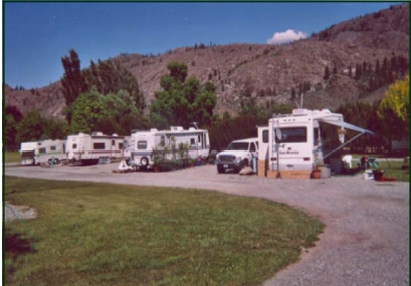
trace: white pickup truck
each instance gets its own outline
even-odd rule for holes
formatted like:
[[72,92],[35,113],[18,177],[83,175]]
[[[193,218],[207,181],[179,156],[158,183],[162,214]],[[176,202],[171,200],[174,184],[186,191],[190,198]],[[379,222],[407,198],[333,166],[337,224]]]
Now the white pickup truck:
[[250,138],[232,141],[226,149],[216,155],[216,159],[217,169],[218,173],[223,173],[230,168],[236,172],[239,172],[243,167],[248,166],[252,166],[252,162],[253,156],[256,157],[258,156],[258,137],[254,138]]

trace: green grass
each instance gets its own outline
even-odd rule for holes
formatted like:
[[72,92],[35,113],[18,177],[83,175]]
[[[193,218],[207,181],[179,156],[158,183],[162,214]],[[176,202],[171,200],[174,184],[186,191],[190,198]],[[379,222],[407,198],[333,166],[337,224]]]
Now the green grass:
[[396,162],[390,161],[392,162],[383,159],[379,159],[378,161],[379,165],[378,165],[380,169],[384,170],[384,177],[396,178],[397,180],[398,181],[409,182],[409,169],[403,170],[402,169],[403,162]]
[[259,285],[284,267],[297,261],[302,247],[313,246],[324,224],[300,211],[285,205],[265,200],[233,196],[209,191],[113,185],[92,183],[49,181],[5,177],[5,200],[18,205],[29,205],[37,210],[38,216],[35,220],[15,221],[6,224],[5,284],[10,285],[252,285]]
[[17,162],[20,162],[20,153],[18,152],[6,152],[4,153],[5,163]]

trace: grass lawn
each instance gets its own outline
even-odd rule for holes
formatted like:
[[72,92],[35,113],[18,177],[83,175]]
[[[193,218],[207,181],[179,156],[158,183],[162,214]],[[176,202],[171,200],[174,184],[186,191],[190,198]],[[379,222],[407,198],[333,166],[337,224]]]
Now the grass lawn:
[[384,177],[396,178],[398,182],[399,181],[409,182],[409,169],[403,170],[402,169],[403,162],[399,162],[387,161],[383,159],[379,159],[381,160],[378,160],[380,169],[384,170]]
[[18,152],[5,152],[4,155],[5,163],[16,162],[20,162],[20,153]]
[[259,285],[284,267],[297,261],[302,247],[312,246],[323,229],[323,224],[300,211],[285,205],[261,199],[246,198],[207,191],[164,188],[127,186],[91,183],[51,181],[5,177],[5,200],[17,205],[27,205],[35,208],[38,214],[36,219],[23,221],[17,220],[6,224],[5,281],[8,285]]

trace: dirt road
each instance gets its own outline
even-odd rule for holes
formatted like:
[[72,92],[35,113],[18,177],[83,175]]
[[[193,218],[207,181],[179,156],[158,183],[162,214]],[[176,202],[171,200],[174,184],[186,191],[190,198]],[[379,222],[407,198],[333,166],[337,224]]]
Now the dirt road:
[[198,167],[167,173],[143,173],[113,174],[118,164],[81,167],[55,166],[55,168],[27,167],[6,167],[4,171],[6,176],[17,176],[55,180],[104,182],[118,184],[161,186],[214,190],[235,195],[258,197],[284,203],[301,209],[322,220],[326,225],[325,232],[320,236],[320,240],[315,247],[302,254],[301,261],[289,267],[264,283],[264,285],[373,285],[409,285],[409,183],[364,181],[361,175],[350,177],[333,177],[329,179],[313,180],[277,180],[232,174],[217,174],[216,167],[212,165]]

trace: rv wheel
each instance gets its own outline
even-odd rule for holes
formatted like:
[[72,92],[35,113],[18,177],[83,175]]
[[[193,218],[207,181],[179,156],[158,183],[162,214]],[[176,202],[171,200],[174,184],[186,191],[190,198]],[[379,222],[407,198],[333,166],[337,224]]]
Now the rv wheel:
[[141,158],[141,162],[140,160],[141,166],[147,167],[149,162],[148,158],[146,157]]

